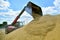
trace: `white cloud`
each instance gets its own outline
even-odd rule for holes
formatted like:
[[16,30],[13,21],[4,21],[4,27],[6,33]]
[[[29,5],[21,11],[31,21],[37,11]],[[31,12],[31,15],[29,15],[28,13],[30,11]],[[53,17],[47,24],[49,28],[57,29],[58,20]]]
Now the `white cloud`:
[[56,8],[54,7],[44,7],[46,8],[42,7],[43,15],[49,14],[53,15],[57,13],[59,12],[53,8]]
[[7,8],[11,5],[10,4],[8,1],[0,0],[0,10],[4,10],[9,9]]
[[44,7],[42,7],[43,15],[49,14],[53,15],[60,14],[60,0],[56,0],[53,2],[54,6]]
[[20,9],[19,11],[15,11],[12,9],[8,9],[8,12],[0,12],[0,15],[6,15],[15,16],[19,14],[20,13]]
[[54,3],[54,4],[57,8],[58,6],[60,10],[60,0],[55,0]]
[[[0,19],[1,19],[0,22],[1,24],[3,21],[7,21],[9,25],[10,24],[11,24],[16,17],[20,12],[20,10],[18,11],[14,11],[11,9],[9,9],[8,12],[0,12],[0,16],[1,14]],[[1,16],[2,16],[2,17],[1,18]]]

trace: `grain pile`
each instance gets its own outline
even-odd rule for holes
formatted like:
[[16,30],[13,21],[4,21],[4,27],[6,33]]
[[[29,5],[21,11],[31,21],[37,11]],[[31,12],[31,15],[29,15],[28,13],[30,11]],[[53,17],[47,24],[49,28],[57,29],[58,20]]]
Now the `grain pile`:
[[5,34],[4,30],[0,29],[0,40],[5,40]]
[[[5,40],[60,40],[59,37],[60,37],[59,33],[60,34],[59,32],[60,28],[60,17],[59,19],[60,16],[49,16],[45,15],[47,16],[41,16],[43,17],[37,16],[35,18],[35,20],[34,20],[27,25],[12,32],[6,35]],[[56,33],[55,34],[55,32],[56,32]]]
[[56,15],[58,16],[55,16],[57,20],[56,21],[56,26],[54,30],[47,34],[46,38],[44,39],[47,40],[60,40],[60,15]]

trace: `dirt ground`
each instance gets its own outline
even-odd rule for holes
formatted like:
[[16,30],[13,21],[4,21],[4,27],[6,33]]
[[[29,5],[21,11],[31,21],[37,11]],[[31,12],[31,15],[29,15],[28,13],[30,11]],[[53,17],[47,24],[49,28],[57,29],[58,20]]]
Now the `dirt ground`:
[[38,16],[34,19],[36,20],[31,21],[28,25],[25,25],[25,26],[14,31],[6,35],[5,40],[60,40],[60,15],[52,16],[48,15],[50,16],[47,15],[45,16],[41,16],[43,17]]

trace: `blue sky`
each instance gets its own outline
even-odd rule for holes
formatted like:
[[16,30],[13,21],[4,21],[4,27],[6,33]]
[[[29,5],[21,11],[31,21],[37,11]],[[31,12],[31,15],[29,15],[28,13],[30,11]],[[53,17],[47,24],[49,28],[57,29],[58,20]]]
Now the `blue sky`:
[[[46,7],[50,6],[54,6],[53,3],[54,0],[37,0],[39,1],[35,0],[16,0],[18,1],[14,0],[9,0],[10,4],[11,4],[9,8],[15,10],[13,11],[17,10],[21,10],[29,1],[31,1],[39,6]],[[7,0],[5,0],[5,1],[6,1]]]
[[28,2],[30,1],[37,5],[41,7],[43,12],[43,15],[49,14],[54,15],[60,14],[60,0],[0,0],[0,23],[3,23],[1,22],[6,21],[10,24],[14,19],[21,11]]

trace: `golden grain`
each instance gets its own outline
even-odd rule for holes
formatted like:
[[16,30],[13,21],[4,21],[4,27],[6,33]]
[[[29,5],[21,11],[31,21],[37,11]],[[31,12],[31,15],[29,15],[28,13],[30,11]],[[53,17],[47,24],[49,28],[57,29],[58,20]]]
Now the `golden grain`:
[[36,19],[32,21],[27,25],[12,32],[6,35],[5,40],[60,40],[60,15],[58,16],[46,16],[48,15],[44,16],[40,17],[40,16],[34,18]]

